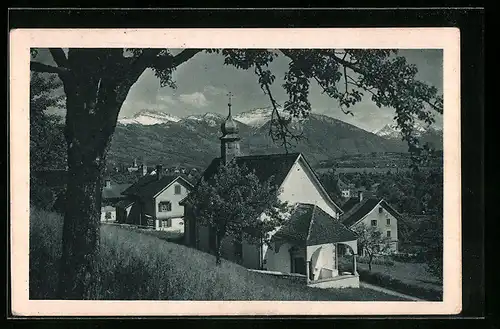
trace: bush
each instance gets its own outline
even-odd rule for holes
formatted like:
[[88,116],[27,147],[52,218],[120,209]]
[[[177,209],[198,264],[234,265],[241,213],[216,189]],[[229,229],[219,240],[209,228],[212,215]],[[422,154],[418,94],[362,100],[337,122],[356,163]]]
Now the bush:
[[[392,266],[394,265],[394,261],[393,261],[387,257],[374,257],[372,261],[372,264],[388,266]],[[369,258],[367,257],[358,257],[357,260],[359,263],[363,263],[368,264],[369,262]]]
[[395,254],[391,255],[391,256],[393,260],[398,262],[415,263],[423,263],[425,259],[423,253],[397,253],[399,254]]
[[388,275],[383,274],[360,269],[358,271],[361,280],[375,285],[396,291],[401,293],[406,294],[419,298],[431,301],[442,301],[442,292],[437,290],[429,289],[424,288],[408,284],[394,278]]
[[50,210],[55,200],[55,196],[52,190],[44,185],[37,179],[34,177],[30,177],[30,203],[37,207],[39,209]]
[[339,257],[338,262],[338,273],[347,272],[353,273],[353,265],[352,258],[350,257]]

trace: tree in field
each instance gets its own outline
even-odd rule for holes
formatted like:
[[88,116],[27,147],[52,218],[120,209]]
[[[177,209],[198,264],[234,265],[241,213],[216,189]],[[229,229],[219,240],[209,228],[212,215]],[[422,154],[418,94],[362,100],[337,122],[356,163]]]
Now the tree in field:
[[[64,219],[62,255],[59,292],[60,298],[86,299],[91,288],[99,242],[100,194],[108,147],[116,126],[118,115],[130,89],[146,69],[152,69],[163,86],[176,87],[171,75],[176,68],[201,52],[218,54],[226,64],[244,70],[253,70],[264,93],[268,95],[273,108],[272,121],[269,132],[273,140],[280,142],[287,149],[291,140],[301,138],[289,128],[293,118],[307,117],[311,110],[311,105],[308,99],[310,83],[316,83],[331,98],[337,100],[342,110],[348,114],[352,114],[350,107],[360,101],[365,92],[379,106],[395,108],[395,119],[412,153],[417,157],[428,151],[419,144],[414,132],[413,123],[417,118],[431,124],[434,120],[434,113],[442,113],[442,99],[436,88],[416,80],[417,67],[407,63],[403,57],[397,57],[397,50],[335,49],[278,49],[273,51],[258,49],[185,49],[176,53],[166,49],[107,49],[73,48],[66,51],[61,48],[49,48],[55,66],[33,60],[30,66],[32,71],[56,73],[62,82],[66,99],[65,138],[67,146],[67,158],[69,179],[67,189],[67,205]],[[281,104],[272,96],[271,87],[276,77],[269,69],[269,64],[278,56],[283,56],[289,60],[289,67],[284,77],[282,85],[288,95],[288,100]]]
[[382,253],[390,249],[390,239],[382,235],[382,232],[375,227],[371,226],[367,226],[363,223],[361,223],[355,227],[354,230],[358,236],[358,248],[367,255],[368,259],[368,265],[370,272],[372,268],[372,263],[374,258],[377,254]]
[[[202,179],[188,197],[187,202],[199,224],[205,226],[214,233],[216,262],[218,266],[221,262],[221,247],[224,239],[229,238],[233,240],[232,242],[240,244],[243,240],[253,244],[260,244],[269,243],[269,233],[281,225],[285,219],[289,209],[288,205],[278,199],[279,190],[273,183],[273,177],[262,183],[255,174],[244,166],[238,166],[234,160],[221,167],[209,182]],[[262,213],[267,219],[259,220]]]

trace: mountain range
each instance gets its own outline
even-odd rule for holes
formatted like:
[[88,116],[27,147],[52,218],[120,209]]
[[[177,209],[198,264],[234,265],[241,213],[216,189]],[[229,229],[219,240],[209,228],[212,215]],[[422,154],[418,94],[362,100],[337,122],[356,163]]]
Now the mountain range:
[[[437,148],[442,149],[443,138],[443,134],[442,129],[434,126],[428,126],[425,124],[417,121],[414,125],[415,136],[419,138],[419,139],[422,144],[427,142],[431,144]],[[384,138],[391,140],[401,140],[402,137],[401,130],[396,124],[388,124],[380,129],[373,132],[375,134]]]
[[[203,168],[215,157],[220,156],[220,125],[226,117],[216,113],[208,113],[180,118],[165,113],[148,110],[142,110],[132,117],[119,119],[111,144],[108,159],[115,163],[132,163],[134,158],[149,164],[160,163],[165,166],[183,165]],[[390,126],[375,133],[367,131],[337,119],[318,114],[312,114],[306,119],[291,128],[297,131],[300,130],[305,138],[297,142],[292,142],[293,146],[287,151],[304,153],[312,165],[322,161],[345,155],[379,152],[407,152],[407,144],[393,134],[389,134]],[[238,123],[241,140],[240,145],[243,154],[285,153],[284,148],[278,144],[273,142],[269,135],[271,111],[268,107],[249,111],[233,116]],[[427,132],[422,130],[421,135],[426,136]]]

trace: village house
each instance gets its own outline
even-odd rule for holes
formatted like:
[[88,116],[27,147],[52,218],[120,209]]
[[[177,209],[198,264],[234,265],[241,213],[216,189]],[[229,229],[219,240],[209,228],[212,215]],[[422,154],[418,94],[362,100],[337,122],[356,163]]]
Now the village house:
[[[398,223],[402,217],[388,202],[371,194],[360,192],[359,191],[357,197],[352,197],[342,205],[343,213],[341,217],[341,220],[343,224],[353,230],[358,226],[363,224],[367,227],[371,226],[377,228],[381,233],[383,237],[389,239],[389,248],[388,252],[398,252]],[[360,248],[360,251],[363,255],[363,251]]]
[[[227,238],[222,241],[222,258],[239,263],[249,269],[265,271],[269,273],[298,276],[304,280],[308,285],[320,287],[359,287],[359,277],[356,270],[357,238],[355,234],[340,222],[341,209],[330,197],[303,155],[298,153],[243,156],[240,152],[240,140],[238,127],[231,115],[231,104],[229,104],[229,115],[221,126],[221,157],[215,158],[201,176],[208,182],[218,169],[233,158],[239,166],[244,166],[253,171],[262,182],[274,175],[274,183],[281,191],[279,198],[294,206],[285,225],[276,229],[270,236],[272,248],[264,244],[258,245],[251,244],[244,240],[237,243],[229,242],[236,239]],[[185,210],[185,243],[203,251],[213,253],[215,249],[215,236],[212,230],[198,222],[187,204]],[[353,269],[350,273],[339,273],[337,249],[340,244],[351,250]],[[263,215],[255,220],[266,220]]]
[[186,197],[188,193],[192,188],[192,184],[184,178],[178,175],[167,175],[163,174],[162,166],[158,165],[154,171],[150,174],[142,177],[123,192],[126,198],[117,204],[117,222],[142,226],[152,227],[157,230],[172,231],[184,233],[184,206],[180,205],[179,201]]
[[101,196],[101,222],[116,222],[116,204],[122,200],[125,199],[125,195],[121,193],[128,188],[132,184],[117,184],[111,181],[109,177],[104,180],[104,185],[102,189]]

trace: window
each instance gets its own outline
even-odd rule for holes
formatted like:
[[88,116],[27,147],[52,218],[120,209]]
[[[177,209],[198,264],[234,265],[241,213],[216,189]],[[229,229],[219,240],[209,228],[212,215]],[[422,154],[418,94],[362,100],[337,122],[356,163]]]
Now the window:
[[162,227],[171,227],[172,225],[171,219],[165,219],[164,218]]
[[371,226],[377,226],[377,220],[371,220]]
[[174,193],[177,195],[181,194],[181,186],[179,185],[175,185],[174,188]]
[[379,207],[379,213],[383,213],[383,207]]
[[170,201],[163,201],[158,204],[158,212],[168,212],[172,210],[172,205]]
[[105,213],[105,219],[111,219],[111,211],[110,213],[109,211]]
[[389,225],[391,225],[391,221],[390,218],[387,218],[386,220],[386,224]]
[[391,236],[391,231],[387,231],[387,237],[390,238]]

